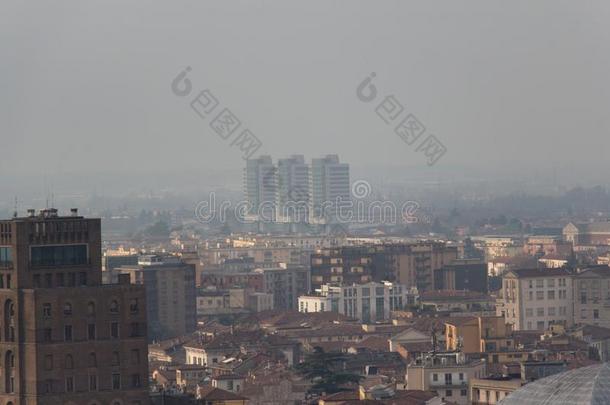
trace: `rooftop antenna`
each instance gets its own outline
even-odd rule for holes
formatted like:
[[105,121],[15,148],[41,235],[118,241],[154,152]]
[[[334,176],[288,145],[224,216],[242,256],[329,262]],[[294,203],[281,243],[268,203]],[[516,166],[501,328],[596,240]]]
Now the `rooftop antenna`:
[[47,180],[46,174],[43,179],[43,185],[45,197],[45,208],[48,209],[49,207],[49,192]]
[[14,208],[13,217],[16,218],[18,217],[18,200],[17,196],[15,196],[14,201]]

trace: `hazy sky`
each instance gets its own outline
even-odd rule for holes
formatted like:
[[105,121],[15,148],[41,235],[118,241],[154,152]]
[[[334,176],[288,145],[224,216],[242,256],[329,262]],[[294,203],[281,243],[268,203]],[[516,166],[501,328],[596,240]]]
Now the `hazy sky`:
[[431,171],[471,169],[488,172],[517,169],[592,170],[600,177],[610,168],[608,153],[610,142],[610,3],[606,1],[354,1],[197,1],[142,2],[104,1],[3,2],[0,11],[0,128],[1,144],[0,173],[5,179],[20,173],[68,176],[77,171],[88,173],[165,173],[239,169],[244,165],[240,151],[221,138],[189,106],[190,97],[181,98],[171,93],[171,80],[188,65],[194,93],[207,88],[264,143],[260,151],[278,157],[299,152],[312,157],[334,152],[355,166],[414,166],[426,170],[425,157],[395,135],[374,111],[376,105],[363,103],[356,96],[356,86],[373,71],[380,96],[393,95],[447,146],[448,152]]

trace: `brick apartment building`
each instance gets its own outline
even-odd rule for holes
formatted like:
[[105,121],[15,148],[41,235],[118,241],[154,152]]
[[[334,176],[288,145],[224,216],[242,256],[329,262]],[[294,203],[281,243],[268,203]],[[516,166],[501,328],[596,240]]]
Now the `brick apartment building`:
[[322,285],[330,283],[357,284],[372,282],[390,281],[400,283],[408,288],[417,287],[420,292],[436,289],[434,272],[458,258],[457,246],[449,246],[441,242],[424,241],[415,243],[389,244],[322,249],[311,256],[311,267],[312,289],[318,288]]
[[15,405],[53,404],[142,405],[148,401],[148,378],[145,293],[143,287],[131,285],[123,276],[118,284],[106,285],[101,284],[101,228],[99,219],[85,219],[72,210],[72,216],[58,216],[56,209],[46,209],[37,214],[32,210],[27,211],[29,216],[0,221],[0,330],[0,403]]

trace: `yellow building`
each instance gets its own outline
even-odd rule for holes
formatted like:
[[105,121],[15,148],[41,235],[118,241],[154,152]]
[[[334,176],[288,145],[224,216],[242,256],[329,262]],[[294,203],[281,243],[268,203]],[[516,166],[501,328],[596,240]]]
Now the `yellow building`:
[[458,346],[465,353],[478,353],[494,351],[510,350],[514,350],[514,341],[511,336],[511,330],[510,325],[506,324],[503,317],[499,316],[490,316],[488,317],[456,317],[446,322],[445,332],[446,344],[446,348],[451,351],[458,350]]
[[499,403],[499,401],[505,398],[511,393],[521,387],[524,383],[520,378],[500,377],[495,378],[475,378],[471,380],[470,385],[472,404],[479,404],[494,405]]

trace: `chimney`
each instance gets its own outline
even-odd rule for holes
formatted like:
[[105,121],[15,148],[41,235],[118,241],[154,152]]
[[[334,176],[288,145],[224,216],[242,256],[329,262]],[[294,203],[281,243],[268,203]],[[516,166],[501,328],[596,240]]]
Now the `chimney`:
[[28,209],[27,211],[27,215],[30,219],[31,218],[35,217],[35,209]]
[[72,218],[73,217],[79,216],[78,215],[78,208],[71,208],[70,210]]

